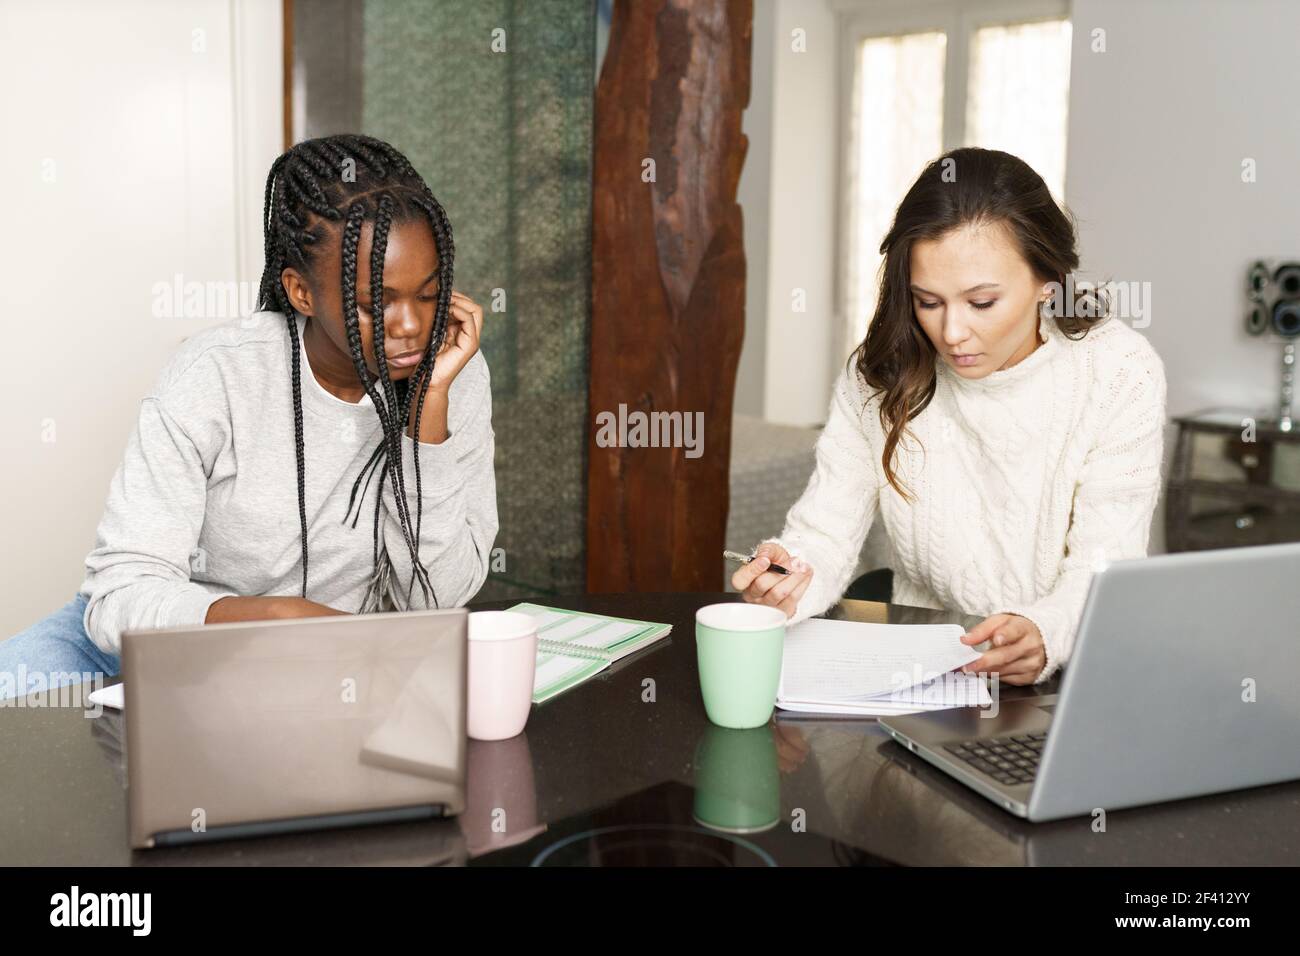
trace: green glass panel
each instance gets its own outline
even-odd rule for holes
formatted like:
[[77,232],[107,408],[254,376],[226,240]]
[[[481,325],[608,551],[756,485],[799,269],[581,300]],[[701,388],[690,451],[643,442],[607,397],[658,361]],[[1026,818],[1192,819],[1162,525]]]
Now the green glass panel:
[[361,79],[363,132],[392,142],[414,162],[448,213],[456,239],[455,285],[486,309],[483,350],[492,374],[500,530],[493,569],[479,600],[581,592],[584,585],[588,332],[590,317],[591,163],[596,23],[593,0],[369,0],[364,4]]

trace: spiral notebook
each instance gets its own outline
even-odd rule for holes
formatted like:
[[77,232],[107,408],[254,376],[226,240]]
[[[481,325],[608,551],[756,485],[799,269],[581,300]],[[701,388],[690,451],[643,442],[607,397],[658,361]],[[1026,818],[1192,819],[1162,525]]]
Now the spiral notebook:
[[590,679],[619,660],[666,637],[671,631],[671,625],[583,613],[522,602],[508,610],[529,614],[537,620],[539,636],[533,702],[540,704]]

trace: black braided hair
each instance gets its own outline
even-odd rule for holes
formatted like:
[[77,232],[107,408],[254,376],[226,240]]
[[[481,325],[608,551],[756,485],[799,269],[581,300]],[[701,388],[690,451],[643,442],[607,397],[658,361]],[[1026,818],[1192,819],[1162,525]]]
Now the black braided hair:
[[[341,231],[343,313],[351,357],[359,378],[380,419],[384,436],[354,483],[344,524],[356,503],[357,517],[376,470],[380,487],[390,475],[400,524],[413,566],[406,599],[408,608],[417,579],[427,604],[438,606],[437,597],[418,552],[422,514],[422,496],[418,440],[414,444],[417,511],[412,532],[403,465],[402,439],[412,403],[416,402],[414,427],[416,436],[435,360],[446,336],[452,286],[454,249],[451,226],[441,205],[406,157],[389,144],[367,136],[345,134],[301,142],[273,161],[264,194],[265,266],[260,285],[258,309],[279,311],[286,317],[290,343],[303,575],[302,596],[307,596],[308,558],[300,352],[297,317],[280,280],[285,267],[309,273],[319,246]],[[430,221],[438,255],[438,297],[433,334],[423,358],[410,379],[390,380],[384,347],[383,308],[383,267],[390,226],[419,217]],[[374,350],[379,371],[377,379],[365,365],[359,325],[357,295],[357,252],[363,222],[374,221],[371,257],[371,301]],[[358,614],[378,609],[387,591],[391,566],[386,549],[381,552],[379,526],[382,495],[376,494],[372,575]],[[356,175],[346,180],[343,172],[350,164]]]

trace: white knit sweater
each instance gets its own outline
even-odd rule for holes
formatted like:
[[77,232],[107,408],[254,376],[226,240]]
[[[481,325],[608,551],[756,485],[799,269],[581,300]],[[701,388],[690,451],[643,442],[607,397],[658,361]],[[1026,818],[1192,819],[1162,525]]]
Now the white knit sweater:
[[973,615],[1018,614],[1036,623],[1044,638],[1047,661],[1037,681],[1049,679],[1069,658],[1092,574],[1105,561],[1146,556],[1151,520],[1161,487],[1166,386],[1162,362],[1143,335],[1113,318],[1089,330],[1082,340],[1067,339],[1053,320],[1040,321],[1040,346],[1019,364],[976,380],[962,378],[939,360],[935,396],[910,424],[895,458],[895,472],[916,499],[909,504],[885,479],[881,458],[885,434],[879,419],[880,400],[850,367],[837,381],[826,426],[817,443],[815,469],[807,488],[789,512],[779,544],[811,565],[815,574],[790,623],[823,612],[845,593],[865,538],[879,509],[894,552],[893,603],[956,610]]

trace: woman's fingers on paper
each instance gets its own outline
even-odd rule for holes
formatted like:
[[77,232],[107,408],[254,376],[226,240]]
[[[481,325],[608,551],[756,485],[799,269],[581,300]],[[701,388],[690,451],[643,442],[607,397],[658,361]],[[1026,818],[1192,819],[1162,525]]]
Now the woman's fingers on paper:
[[1032,654],[1013,661],[998,672],[998,679],[1003,682],[1014,685],[1024,685],[1032,683],[1042,669],[1044,661],[1035,659]]
[[999,674],[999,679],[1006,683],[1014,685],[1026,685],[1032,683],[1041,669],[1041,667],[1026,666],[1016,670]]
[[1032,645],[1026,643],[1022,640],[1015,640],[993,648],[983,654],[979,659],[964,666],[963,671],[969,673],[999,673],[1014,661],[1026,655],[1026,652],[1032,649]]
[[999,614],[988,617],[970,629],[967,634],[961,636],[961,641],[969,646],[981,643],[989,639],[993,632],[1008,621],[1009,615]]
[[1031,632],[1026,634],[1026,640],[1017,643],[1022,654],[1005,667],[1003,678],[1014,684],[1026,684],[1034,682],[1046,663],[1046,655],[1041,643],[1036,640],[1036,636]]

